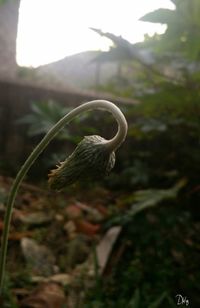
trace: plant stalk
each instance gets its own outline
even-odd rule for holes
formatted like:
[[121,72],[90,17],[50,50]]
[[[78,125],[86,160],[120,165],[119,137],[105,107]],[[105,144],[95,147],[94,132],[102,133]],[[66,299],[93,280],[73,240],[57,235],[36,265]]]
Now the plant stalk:
[[20,185],[28,171],[32,165],[41,153],[47,146],[52,139],[59,133],[59,131],[75,117],[81,113],[85,111],[96,109],[102,109],[111,112],[118,124],[118,129],[117,133],[111,140],[107,140],[106,143],[110,151],[116,150],[124,140],[126,136],[127,132],[127,123],[125,117],[117,106],[110,102],[105,100],[95,100],[83,104],[74,109],[67,114],[53,126],[41,141],[35,148],[23,165],[17,175],[12,186],[8,197],[5,215],[4,222],[4,226],[3,230],[0,257],[0,294],[3,290],[4,280],[4,271],[5,267],[7,250],[8,242],[8,238],[13,207],[18,190]]

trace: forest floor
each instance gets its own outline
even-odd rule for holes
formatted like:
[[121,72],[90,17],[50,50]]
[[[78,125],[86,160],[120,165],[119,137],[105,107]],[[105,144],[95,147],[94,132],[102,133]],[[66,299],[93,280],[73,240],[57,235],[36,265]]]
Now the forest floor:
[[[199,257],[200,245],[199,241],[200,223],[187,206],[182,209],[183,196],[174,196],[174,199],[157,201],[159,205],[140,212],[134,218],[126,214],[133,200],[128,192],[118,191],[113,191],[97,186],[88,189],[79,187],[72,187],[69,191],[60,193],[50,192],[40,186],[23,183],[18,194],[13,212],[10,230],[4,291],[1,300],[1,307],[50,307],[84,308],[122,307],[126,304],[128,308],[159,307],[175,307],[179,304],[189,307],[200,307],[200,261]],[[12,182],[11,178],[0,176],[0,233],[3,229],[3,219],[5,211],[5,201]]]

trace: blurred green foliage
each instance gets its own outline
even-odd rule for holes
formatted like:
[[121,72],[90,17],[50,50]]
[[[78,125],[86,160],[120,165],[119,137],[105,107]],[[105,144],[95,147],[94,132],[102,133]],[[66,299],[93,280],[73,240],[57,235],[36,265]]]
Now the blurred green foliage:
[[179,53],[186,57],[190,60],[200,60],[200,46],[197,38],[200,28],[200,20],[199,16],[200,10],[200,4],[199,0],[172,0],[175,6],[175,10],[163,9],[162,8],[147,14],[140,19],[142,21],[165,24],[167,25],[167,29],[165,33],[159,39],[154,41],[156,49],[165,53],[167,52],[174,53],[172,52]]
[[[88,297],[84,307],[92,308],[99,307],[123,307],[123,306],[144,308],[148,307],[177,307],[176,294],[183,293],[189,300],[190,306],[198,307],[200,302],[198,294],[199,288],[197,285],[200,278],[198,268],[198,245],[196,241],[198,234],[195,230],[195,224],[188,210],[183,211],[180,204],[176,200],[159,207],[139,213],[132,222],[124,226],[123,233],[115,248],[116,253],[113,256],[112,261],[109,265],[107,271],[101,279],[99,285],[92,290],[88,290]],[[187,241],[190,235],[192,239],[190,243]],[[118,256],[122,250],[120,259]]]
[[130,189],[155,185],[173,185],[172,181],[176,180],[181,176],[190,177],[190,184],[194,186],[198,184],[200,144],[199,136],[200,130],[200,88],[199,84],[200,72],[200,64],[199,60],[200,54],[198,34],[200,30],[200,2],[195,0],[174,0],[175,10],[163,9],[162,8],[147,14],[140,19],[144,21],[166,24],[168,29],[161,35],[156,34],[152,37],[147,36],[144,42],[133,44],[122,38],[110,33],[106,33],[98,29],[91,29],[99,34],[113,40],[113,45],[108,52],[101,52],[94,61],[101,63],[109,61],[116,61],[120,67],[120,73],[103,86],[99,86],[99,89],[130,98],[137,98],[142,104],[127,108],[125,112],[129,122],[128,141],[129,149],[124,153],[120,152],[121,161],[116,165],[122,177],[118,178],[111,174],[110,186],[117,187],[126,187]]
[[152,37],[146,36],[145,41],[140,43],[132,44],[126,40],[113,34],[103,32],[97,29],[92,29],[97,33],[110,39],[113,41],[113,45],[108,52],[103,52],[98,55],[94,61],[101,63],[108,61],[114,61],[120,64],[120,75],[111,80],[104,88],[122,96],[137,97],[142,101],[147,97],[151,97],[152,100],[162,103],[163,99],[168,100],[169,104],[174,104],[174,101],[191,101],[194,97],[199,98],[200,58],[200,49],[198,35],[200,31],[200,21],[199,17],[200,11],[200,4],[198,0],[177,0],[172,2],[176,5],[174,10],[164,9],[159,9],[142,17],[141,20],[151,22],[157,22],[168,25],[165,33],[161,35],[156,34]]
[[[64,108],[55,102],[51,100],[47,101],[37,102],[32,102],[31,107],[31,113],[28,114],[24,116],[24,117],[17,121],[18,124],[28,124],[28,130],[27,132],[28,136],[32,137],[34,136],[46,134],[63,116],[71,110],[71,108]],[[56,137],[59,139],[66,139],[70,137],[66,128],[64,128],[64,130]]]
[[[139,100],[141,104],[124,109],[129,125],[128,136],[126,142],[126,151],[119,150],[115,171],[110,176],[107,182],[108,186],[120,192],[117,201],[118,211],[108,223],[107,228],[114,224],[120,224],[124,226],[124,235],[119,242],[119,255],[121,250],[125,250],[119,261],[103,278],[100,285],[88,293],[87,307],[121,307],[125,305],[129,307],[176,307],[176,293],[182,293],[189,298],[191,306],[199,307],[199,287],[196,287],[199,282],[197,248],[194,240],[199,234],[199,216],[200,193],[199,179],[200,171],[200,51],[199,39],[200,27],[200,2],[196,0],[173,0],[175,10],[160,9],[147,14],[140,19],[144,21],[166,24],[168,29],[161,35],[156,34],[152,37],[146,35],[144,42],[133,44],[122,38],[110,33],[106,33],[98,29],[92,29],[99,34],[113,40],[113,45],[108,52],[102,52],[94,60],[99,63],[114,61],[119,65],[119,74],[110,80],[107,84],[99,86],[98,89],[117,95]],[[187,236],[191,233],[193,238],[191,245],[187,246]],[[144,206],[146,210],[135,217],[135,211],[140,211]],[[163,206],[152,208],[147,208],[158,204]],[[179,192],[179,184],[184,184]],[[168,193],[172,197],[167,199]],[[117,257],[117,252],[112,258]]]

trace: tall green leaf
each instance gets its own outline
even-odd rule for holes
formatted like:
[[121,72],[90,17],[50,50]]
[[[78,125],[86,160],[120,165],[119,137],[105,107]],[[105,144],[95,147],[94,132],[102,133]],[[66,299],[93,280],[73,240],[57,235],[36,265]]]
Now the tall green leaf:
[[172,23],[176,22],[176,18],[175,13],[173,10],[165,9],[159,8],[161,9],[156,10],[152,12],[148,13],[139,19],[141,20],[141,21],[157,23],[166,24]]

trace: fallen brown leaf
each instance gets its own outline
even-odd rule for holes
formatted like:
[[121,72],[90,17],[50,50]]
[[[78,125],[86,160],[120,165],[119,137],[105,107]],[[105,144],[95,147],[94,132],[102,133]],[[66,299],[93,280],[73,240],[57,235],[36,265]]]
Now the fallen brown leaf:
[[9,235],[9,240],[18,241],[25,237],[31,237],[33,235],[33,231],[24,231],[22,232],[14,232]]
[[100,229],[100,225],[98,224],[92,224],[86,221],[80,220],[76,220],[74,221],[76,228],[77,232],[79,232],[85,234],[89,236],[93,236],[97,234],[97,233]]
[[26,298],[21,302],[21,306],[19,307],[34,308],[60,308],[65,304],[65,300],[66,300],[64,292],[61,287],[58,284],[51,282],[47,283],[45,283],[39,286]]
[[75,205],[69,205],[68,207],[67,205],[66,211],[65,209],[66,214],[69,219],[76,219],[82,217],[82,210],[80,208]]

